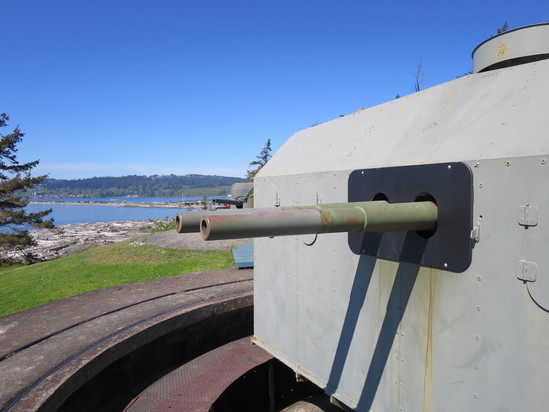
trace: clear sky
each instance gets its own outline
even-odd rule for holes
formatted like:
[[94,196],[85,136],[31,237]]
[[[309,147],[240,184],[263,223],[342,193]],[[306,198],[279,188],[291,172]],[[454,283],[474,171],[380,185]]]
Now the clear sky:
[[479,1],[254,0],[0,0],[0,26],[3,44],[0,59],[0,111],[10,114],[10,129],[18,125],[26,135],[18,150],[20,161],[41,160],[34,174],[49,174],[52,178],[195,173],[244,177],[249,164],[270,138],[274,152],[297,131],[325,121],[411,93],[417,67],[421,60],[425,77],[423,89],[445,82],[471,71],[471,51],[507,21],[510,29],[549,21],[549,0]]

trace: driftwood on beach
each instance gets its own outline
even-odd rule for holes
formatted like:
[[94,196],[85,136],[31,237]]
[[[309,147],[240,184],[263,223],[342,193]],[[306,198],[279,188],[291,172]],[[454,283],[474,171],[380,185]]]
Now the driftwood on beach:
[[[151,221],[124,221],[118,222],[80,223],[58,226],[51,229],[37,229],[29,232],[38,245],[26,249],[25,252],[30,253],[40,258],[47,260],[79,252],[93,246],[102,245],[124,240],[140,235],[144,234],[143,230],[155,224]],[[19,257],[17,251],[7,252],[7,255],[16,259]]]
[[[81,223],[58,226],[52,229],[38,229],[30,232],[38,245],[26,250],[46,260],[65,256],[85,250],[91,247],[103,245],[134,238],[145,244],[178,249],[227,250],[236,244],[251,243],[253,239],[222,240],[205,242],[199,233],[178,233],[174,230],[163,231],[150,234],[145,229],[155,225],[155,221],[127,221],[115,222]],[[16,251],[11,255],[16,258]]]

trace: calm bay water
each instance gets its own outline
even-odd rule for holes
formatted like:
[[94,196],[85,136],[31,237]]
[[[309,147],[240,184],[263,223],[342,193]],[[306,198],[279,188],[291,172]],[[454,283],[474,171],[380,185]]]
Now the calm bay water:
[[[176,212],[189,210],[185,207],[175,208],[147,207],[127,207],[86,205],[85,203],[92,202],[99,202],[107,204],[112,203],[132,203],[136,202],[157,203],[178,203],[183,202],[181,198],[81,198],[77,199],[40,199],[40,201],[52,202],[54,204],[42,205],[28,205],[26,209],[30,212],[36,212],[52,208],[52,213],[50,216],[54,218],[55,225],[64,225],[74,223],[87,223],[138,220],[158,219],[162,219],[166,217],[175,217]],[[202,198],[185,198],[184,201],[190,201],[199,200]],[[83,205],[72,205],[64,204],[64,202],[79,203]]]

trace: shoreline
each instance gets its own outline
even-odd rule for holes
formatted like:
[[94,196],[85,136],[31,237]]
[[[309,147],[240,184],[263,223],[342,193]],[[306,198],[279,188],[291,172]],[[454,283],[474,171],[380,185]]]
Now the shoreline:
[[[31,231],[31,235],[36,242],[36,246],[29,247],[24,251],[33,253],[45,261],[81,252],[92,247],[109,244],[134,238],[138,244],[146,244],[164,247],[182,249],[207,250],[228,250],[233,245],[243,243],[251,243],[252,239],[244,239],[222,240],[206,242],[199,233],[177,233],[175,229],[151,233],[150,229],[154,226],[155,221],[127,221],[84,223],[74,223],[55,227],[51,229],[42,228]],[[6,252],[8,256],[16,258],[21,256],[16,250]]]

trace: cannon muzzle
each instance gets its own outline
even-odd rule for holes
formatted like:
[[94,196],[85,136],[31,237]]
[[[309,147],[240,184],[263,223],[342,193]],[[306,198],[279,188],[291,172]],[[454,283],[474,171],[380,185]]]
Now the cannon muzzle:
[[253,213],[268,210],[277,211],[277,208],[265,209],[255,209],[251,208],[249,209],[234,209],[218,210],[214,212],[210,211],[190,212],[178,212],[176,215],[176,232],[181,233],[193,233],[200,232],[200,226],[202,218],[213,214],[218,215],[237,215]]
[[349,232],[377,232],[423,230],[432,230],[436,228],[438,216],[438,207],[430,201],[392,204],[385,201],[371,201],[369,202],[359,202],[317,205],[306,207],[287,207],[243,210],[239,213],[213,214],[204,214],[201,219],[200,226],[202,237],[206,240],[214,240],[259,237],[267,237],[324,233]]

